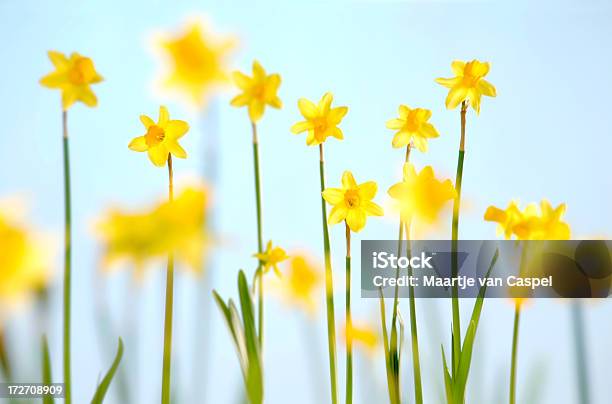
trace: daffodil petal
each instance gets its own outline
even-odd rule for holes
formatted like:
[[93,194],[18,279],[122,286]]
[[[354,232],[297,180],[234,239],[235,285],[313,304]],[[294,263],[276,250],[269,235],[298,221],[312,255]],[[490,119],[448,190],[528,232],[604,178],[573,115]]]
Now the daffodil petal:
[[310,101],[304,98],[300,98],[298,101],[298,107],[300,111],[304,118],[308,119],[307,120],[316,118],[317,114],[317,107]]
[[256,122],[260,120],[264,113],[265,105],[261,100],[255,99],[249,103],[248,110],[249,116],[252,122]]
[[344,191],[340,189],[336,188],[327,188],[322,192],[322,196],[324,200],[328,202],[329,204],[336,205],[340,203],[344,200]]
[[173,155],[179,158],[187,158],[187,154],[186,152],[180,145],[176,140],[169,140],[165,144],[169,152]]
[[493,222],[502,223],[507,219],[507,215],[505,211],[494,206],[489,206],[486,211],[484,215],[484,220]]
[[331,210],[328,219],[328,224],[332,225],[336,224],[340,222],[346,218],[349,211],[348,210],[344,205],[335,205]]
[[456,60],[451,63],[451,68],[453,72],[456,76],[463,76],[466,63],[463,61]]
[[251,85],[251,78],[244,74],[244,73],[237,71],[236,71],[232,73],[232,78],[236,86],[243,90],[244,90],[248,89]]
[[314,125],[312,122],[308,121],[302,121],[293,125],[290,129],[292,133],[296,134],[301,133],[305,131],[313,129]]
[[375,216],[383,216],[384,212],[382,208],[377,204],[371,201],[368,201],[364,202],[363,207],[368,215]]
[[341,182],[344,189],[350,189],[358,187],[352,173],[347,170],[343,173]]
[[399,106],[398,111],[400,119],[405,120],[406,120],[411,111],[411,108],[408,106],[403,104]]
[[143,152],[147,150],[148,148],[144,135],[133,139],[128,146],[131,150],[139,152]]
[[160,106],[159,113],[158,122],[159,126],[160,126],[164,127],[168,121],[169,120],[169,116],[168,109],[164,106]]
[[63,53],[55,51],[48,51],[47,53],[50,60],[54,66],[58,69],[63,69],[67,67],[69,63],[68,59],[66,57]]
[[144,125],[145,129],[148,129],[150,126],[155,125],[155,122],[149,117],[145,115],[140,115],[140,120],[143,125]]
[[374,198],[377,192],[377,183],[374,181],[369,181],[364,183],[363,183],[358,186],[359,194],[361,198],[366,200],[370,200]]
[[491,97],[496,97],[496,89],[492,84],[487,81],[483,79],[480,79],[477,85],[478,92],[479,90],[483,95]]
[[405,124],[405,120],[401,119],[391,119],[386,122],[386,127],[389,129],[396,130],[400,130]]
[[249,94],[245,93],[236,96],[230,101],[230,105],[236,107],[240,107],[244,106],[248,104],[251,98]]
[[165,127],[165,132],[167,136],[171,139],[179,139],[187,133],[189,129],[189,126],[187,122],[180,120],[168,120]]
[[333,94],[329,92],[326,92],[322,97],[317,107],[318,114],[322,116],[326,115],[330,112],[330,108],[333,101]]
[[426,137],[431,138],[435,138],[439,137],[439,133],[438,132],[432,124],[428,123],[423,123],[421,126],[421,130],[425,135]]
[[454,88],[449,91],[445,103],[447,109],[452,109],[456,108],[459,104],[467,98],[467,90],[464,88]]
[[392,145],[394,148],[398,148],[407,146],[410,141],[411,137],[409,133],[405,131],[398,131],[394,136],[392,141]]
[[47,75],[40,79],[39,83],[43,86],[50,88],[59,88],[66,82],[67,78],[66,73],[62,72],[54,72]]
[[334,125],[338,125],[347,113],[348,111],[348,107],[344,106],[341,107],[337,107],[329,110],[328,119],[327,117],[328,121]]
[[366,214],[365,210],[361,209],[350,209],[347,215],[345,220],[351,231],[355,232],[359,232],[365,227],[366,221]]
[[252,65],[252,69],[253,75],[255,81],[260,81],[264,79],[266,75],[266,72],[262,65],[256,60],[254,60]]
[[148,149],[148,155],[151,162],[156,166],[161,167],[165,165],[168,159],[168,150],[165,145],[162,143],[158,145]]

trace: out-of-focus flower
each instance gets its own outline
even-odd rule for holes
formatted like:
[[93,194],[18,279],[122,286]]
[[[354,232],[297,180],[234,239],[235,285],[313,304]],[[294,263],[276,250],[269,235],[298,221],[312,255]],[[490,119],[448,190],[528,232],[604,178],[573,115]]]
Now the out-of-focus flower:
[[405,105],[399,105],[399,118],[389,120],[386,124],[388,129],[397,130],[394,136],[392,143],[393,147],[398,148],[407,146],[412,141],[415,147],[422,152],[426,152],[428,148],[427,139],[439,137],[439,133],[432,124],[427,123],[431,116],[431,111],[427,109],[419,108],[412,109]]
[[328,220],[329,224],[333,225],[345,220],[350,229],[354,232],[358,232],[365,227],[367,216],[383,216],[383,209],[378,205],[372,201],[377,192],[377,184],[373,181],[369,181],[358,185],[350,171],[344,171],[342,178],[342,188],[328,188],[323,191],[322,195],[325,200],[334,207],[330,211]]
[[179,158],[186,158],[188,153],[179,145],[178,140],[188,132],[189,126],[186,121],[178,120],[170,120],[168,111],[165,106],[160,106],[158,122],[156,123],[149,117],[141,114],[140,119],[146,130],[144,135],[134,138],[130,143],[128,147],[133,151],[142,152],[147,151],[149,158],[154,165],[161,167],[165,165],[168,159],[169,153]]
[[253,254],[253,256],[259,260],[262,264],[263,272],[266,273],[272,268],[277,276],[281,277],[281,273],[278,267],[279,263],[288,259],[290,257],[286,254],[285,250],[277,246],[273,246],[272,241],[268,241],[265,252]]
[[562,217],[565,212],[566,204],[561,204],[554,209],[547,200],[541,200],[539,212],[537,205],[533,203],[528,205],[522,213],[515,202],[511,202],[506,210],[502,210],[493,206],[488,207],[484,217],[485,221],[490,221],[498,223],[504,234],[506,239],[510,239],[513,235],[519,240],[565,240],[570,238],[571,230],[569,225],[562,221]]
[[54,89],[60,89],[62,93],[62,105],[64,110],[68,110],[75,102],[80,101],[91,108],[97,106],[97,97],[91,89],[90,85],[103,81],[102,76],[97,73],[93,61],[89,58],[74,52],[69,57],[57,51],[49,51],[48,56],[56,70],[40,79],[40,85]]
[[273,74],[267,75],[266,72],[259,62],[255,60],[252,66],[253,77],[250,77],[238,71],[233,73],[233,79],[235,84],[239,87],[242,92],[231,100],[231,105],[237,107],[248,106],[249,119],[254,123],[260,120],[264,113],[266,104],[277,109],[282,108],[282,102],[277,94],[281,81],[281,76],[278,74]]
[[329,136],[342,140],[343,136],[342,130],[338,126],[348,111],[348,107],[344,106],[332,108],[333,94],[327,91],[323,96],[317,105],[303,97],[298,100],[298,107],[305,120],[294,124],[291,128],[291,133],[298,134],[307,131],[308,133],[306,140],[307,145],[318,145],[326,141]]
[[407,222],[415,218],[427,223],[434,223],[447,202],[458,196],[452,183],[449,179],[442,181],[436,178],[432,166],[427,166],[417,173],[415,167],[410,163],[405,163],[403,167],[403,180],[395,184],[389,188],[388,193],[391,197],[399,202],[401,220]]
[[164,83],[168,88],[175,89],[187,95],[192,102],[199,106],[204,106],[212,94],[220,87],[229,81],[228,70],[226,66],[228,56],[236,44],[235,38],[218,38],[206,31],[201,23],[194,22],[184,28],[180,34],[163,38],[161,45],[162,49],[166,55],[172,70]]
[[207,195],[204,188],[185,188],[172,202],[164,202],[147,211],[135,213],[131,213],[115,210],[106,215],[100,222],[97,229],[104,246],[103,265],[107,267],[121,260],[125,260],[135,265],[137,274],[141,274],[146,264],[151,260],[164,258],[172,251],[177,259],[182,261],[195,272],[201,271],[206,250],[211,241],[205,230]]
[[436,82],[450,89],[446,101],[446,107],[449,109],[455,109],[462,101],[469,100],[470,104],[478,115],[480,108],[481,95],[492,97],[496,97],[496,91],[495,87],[483,78],[489,73],[490,66],[488,62],[481,62],[477,60],[473,60],[469,62],[457,61],[453,61],[450,65],[456,77],[450,78],[437,78]]
[[347,338],[353,341],[354,345],[360,345],[371,353],[377,349],[380,343],[380,337],[376,330],[376,328],[369,324],[353,322],[351,326],[347,324],[344,325],[343,333],[345,337],[341,340],[345,341]]
[[322,268],[314,263],[311,258],[303,254],[292,255],[289,265],[282,278],[279,286],[283,295],[289,303],[302,308],[309,314],[314,313],[316,308],[319,297],[317,293],[323,285],[323,275]]
[[41,242],[37,240],[34,234],[23,226],[13,221],[6,212],[0,212],[0,321],[8,314],[8,310],[25,301],[43,289],[48,282],[50,273],[45,252]]

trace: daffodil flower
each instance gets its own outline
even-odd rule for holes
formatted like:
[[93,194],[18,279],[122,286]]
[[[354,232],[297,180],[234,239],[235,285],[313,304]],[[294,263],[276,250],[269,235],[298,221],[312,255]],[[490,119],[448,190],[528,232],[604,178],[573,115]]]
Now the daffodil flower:
[[369,181],[358,185],[350,171],[344,171],[342,178],[342,188],[328,188],[323,191],[322,196],[329,204],[333,205],[329,215],[328,222],[331,226],[345,220],[351,231],[358,232],[365,227],[367,216],[383,216],[383,209],[378,205],[372,201],[377,192],[377,184],[373,181]]
[[303,254],[297,254],[292,256],[287,269],[282,279],[281,285],[283,294],[287,299],[289,303],[293,304],[302,308],[309,314],[313,314],[317,305],[317,293],[322,285],[323,280],[322,269],[314,263],[311,258]]
[[428,223],[434,223],[447,202],[455,198],[457,194],[454,187],[449,179],[443,181],[436,179],[432,166],[427,166],[417,173],[415,167],[410,162],[403,165],[403,180],[389,188],[388,193],[393,199],[399,201],[401,220],[407,222],[415,217]]
[[373,353],[380,345],[381,338],[375,328],[369,324],[363,323],[352,323],[350,325],[345,323],[344,330],[345,339],[349,339],[350,341],[360,345],[366,349],[368,353]]
[[297,134],[308,131],[306,142],[309,146],[322,144],[330,136],[334,137],[341,140],[343,136],[342,130],[338,126],[348,111],[348,107],[344,106],[332,108],[333,94],[329,92],[325,93],[317,105],[310,101],[304,98],[298,99],[298,107],[305,120],[294,124],[291,128],[292,133]]
[[288,259],[290,257],[286,254],[285,250],[277,246],[273,246],[272,241],[269,241],[264,252],[252,255],[262,263],[263,273],[267,273],[271,269],[273,269],[277,276],[281,277],[281,273],[278,267],[279,263]]
[[476,60],[469,61],[471,62],[454,61],[450,64],[455,77],[451,78],[437,78],[436,82],[450,89],[446,101],[446,107],[449,109],[454,109],[462,102],[467,100],[478,114],[480,110],[481,95],[492,97],[496,97],[496,88],[484,78],[488,73],[490,68],[489,63]]
[[231,38],[217,39],[205,31],[201,23],[193,23],[187,27],[183,34],[166,39],[162,41],[162,48],[168,56],[171,66],[171,73],[164,83],[167,87],[176,89],[187,94],[194,103],[201,106],[205,104],[214,89],[228,82],[229,78],[227,73],[226,62],[228,55],[235,46],[235,40]]
[[565,240],[570,238],[571,229],[569,225],[561,220],[566,208],[566,204],[560,204],[554,209],[547,200],[541,200],[539,212],[537,205],[532,203],[527,206],[524,211],[520,211],[516,203],[512,201],[505,210],[500,209],[494,206],[488,207],[484,217],[485,220],[498,223],[505,236],[506,239],[510,239],[513,235],[519,240]]
[[238,71],[233,73],[233,80],[242,92],[231,100],[231,105],[237,107],[248,106],[249,119],[254,123],[260,120],[264,113],[266,105],[279,109],[282,107],[282,102],[277,94],[281,82],[281,78],[279,74],[273,74],[267,75],[266,72],[259,62],[255,60],[252,66],[253,77],[250,77]]
[[93,61],[89,58],[74,52],[69,57],[57,51],[49,51],[48,56],[56,70],[40,79],[40,83],[42,86],[54,89],[60,89],[62,93],[62,106],[64,111],[68,110],[75,102],[80,101],[91,108],[97,106],[97,98],[90,86],[103,81],[102,77],[96,70]]
[[189,126],[185,121],[179,120],[170,120],[168,111],[165,106],[160,106],[158,122],[156,123],[149,117],[145,115],[141,115],[140,119],[147,132],[142,136],[134,138],[129,144],[129,148],[134,151],[141,152],[147,151],[149,158],[154,165],[161,167],[165,165],[168,159],[169,153],[179,158],[186,158],[188,153],[179,145],[178,140],[188,132]]
[[416,148],[422,152],[426,152],[428,148],[427,139],[439,137],[439,133],[432,124],[427,123],[431,116],[431,111],[423,108],[416,108],[412,109],[408,106],[404,105],[399,105],[399,118],[394,119],[387,121],[386,125],[388,129],[396,130],[392,143],[394,148],[398,148],[407,146],[412,142]]

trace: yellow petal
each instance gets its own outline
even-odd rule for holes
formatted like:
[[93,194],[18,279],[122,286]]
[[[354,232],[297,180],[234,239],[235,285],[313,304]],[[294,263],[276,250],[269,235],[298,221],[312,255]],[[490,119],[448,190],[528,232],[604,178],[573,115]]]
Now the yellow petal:
[[400,119],[405,120],[406,120],[411,111],[411,108],[408,106],[403,104],[399,106],[398,111]]
[[364,209],[365,209],[366,213],[372,216],[383,216],[384,214],[382,207],[375,203],[370,201],[366,201],[363,205]]
[[167,123],[169,119],[169,115],[168,110],[165,106],[160,106],[159,112],[158,125],[164,127]]
[[411,138],[410,134],[408,132],[404,131],[400,131],[395,134],[393,139],[392,141],[392,145],[394,148],[398,148],[407,146]]
[[355,188],[358,186],[357,185],[354,178],[352,173],[347,170],[343,173],[341,182],[344,189],[350,189]]
[[176,140],[170,140],[166,142],[165,142],[168,152],[175,156],[179,158],[187,158],[187,154],[186,152],[179,144]]
[[69,62],[65,55],[63,53],[55,51],[48,51],[47,53],[49,58],[54,66],[58,69],[62,69],[68,66]]
[[145,129],[147,129],[151,126],[155,124],[155,122],[149,117],[145,115],[140,115],[140,120],[143,125],[144,125]]
[[314,127],[313,123],[309,121],[302,121],[293,125],[290,129],[292,133],[296,134],[301,133],[305,131],[310,130]]
[[68,80],[66,73],[62,72],[54,72],[47,75],[40,79],[39,83],[43,86],[50,88],[58,88],[65,84]]
[[486,211],[484,215],[484,220],[493,222],[502,223],[506,221],[507,217],[507,215],[505,211],[498,208],[494,206],[489,206]]
[[248,93],[244,93],[236,96],[230,101],[230,105],[236,107],[242,107],[246,105],[250,102],[251,98],[251,97]]
[[475,89],[471,89],[468,93],[469,100],[471,105],[476,112],[478,115],[480,111],[480,108],[481,94]]
[[403,166],[403,180],[405,181],[409,181],[414,178],[416,177],[416,170],[413,164],[409,163],[405,163]]
[[363,183],[358,186],[359,192],[359,194],[361,198],[366,200],[370,200],[374,198],[377,192],[377,183],[374,181],[370,181]]
[[421,137],[414,137],[413,139],[413,143],[416,148],[421,152],[425,153],[428,149],[428,144],[425,138]]
[[232,73],[232,78],[237,87],[238,87],[243,90],[244,90],[248,89],[251,85],[251,78],[244,74],[238,71],[236,71]]
[[342,106],[344,107],[337,107],[330,110],[329,111],[328,117],[328,121],[334,125],[335,125],[339,124],[348,111],[348,107]]
[[406,193],[407,189],[407,184],[403,182],[400,182],[393,185],[389,188],[387,192],[390,197],[394,199],[402,199],[403,197]]
[[264,80],[266,75],[265,69],[262,66],[257,60],[254,60],[252,65],[253,77],[255,82],[259,82]]
[[464,88],[454,88],[450,90],[446,99],[446,109],[452,109],[456,108],[459,104],[467,98],[467,90]]
[[301,113],[307,120],[312,119],[314,119],[317,115],[317,107],[310,101],[304,98],[300,98],[298,101],[298,107]]
[[322,97],[317,107],[317,108],[319,115],[324,116],[328,114],[333,100],[333,94],[330,92],[326,92]]
[[336,205],[340,203],[344,200],[344,191],[338,188],[328,188],[323,191],[322,195],[323,199],[329,203],[329,204]]
[[260,120],[264,113],[265,105],[261,100],[257,99],[253,99],[249,104],[248,109],[249,116],[251,121],[253,122],[257,122]]
[[344,139],[343,133],[341,129],[337,127],[335,127],[330,130],[330,135],[340,140]]
[[366,214],[365,210],[361,209],[350,209],[346,217],[346,222],[352,232],[358,232],[364,228],[366,223]]
[[278,74],[272,74],[266,78],[265,83],[265,97],[268,98],[275,96],[281,83],[281,76]]
[[465,62],[456,60],[451,63],[451,68],[453,72],[456,76],[463,76],[464,74]]
[[452,88],[456,86],[461,82],[461,78],[438,78],[434,81],[439,84],[443,85],[443,86],[448,88]]
[[185,135],[189,131],[189,126],[187,122],[180,120],[168,120],[165,127],[165,132],[167,136],[171,139],[179,139]]
[[316,138],[315,133],[313,129],[309,129],[308,132],[307,138],[306,139],[306,143],[308,146],[317,145],[321,143],[321,141],[320,141]]
[[84,104],[90,107],[94,107],[96,106],[98,101],[96,96],[91,89],[87,86],[79,90],[78,96],[78,100],[82,101]]
[[346,218],[349,211],[348,210],[344,205],[336,205],[331,209],[328,220],[328,224],[332,225],[336,224],[340,222]]
[[148,154],[149,158],[154,165],[161,167],[165,165],[168,159],[168,150],[163,142],[162,143],[148,149]]
[[496,97],[496,89],[492,84],[487,81],[483,79],[480,79],[477,85],[477,88],[483,95],[492,97]]
[[282,107],[282,102],[280,98],[278,97],[274,97],[267,103],[272,107],[277,109],[281,109]]
[[62,91],[62,105],[64,110],[68,110],[77,100],[78,96],[77,92],[72,88],[68,88]]
[[391,119],[386,122],[386,126],[388,129],[397,130],[401,129],[404,125],[405,124],[405,120],[401,119]]
[[439,133],[438,132],[432,124],[428,123],[423,123],[421,126],[421,130],[425,136],[426,137],[431,138],[435,138],[439,137]]
[[128,146],[131,150],[139,152],[143,152],[147,150],[148,148],[144,135],[133,139]]

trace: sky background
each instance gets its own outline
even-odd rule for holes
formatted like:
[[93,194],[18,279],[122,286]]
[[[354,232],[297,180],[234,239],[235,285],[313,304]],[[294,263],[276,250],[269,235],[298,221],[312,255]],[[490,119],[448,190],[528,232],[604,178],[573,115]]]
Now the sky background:
[[[513,197],[524,203],[547,198],[554,205],[564,202],[574,238],[609,235],[612,224],[611,132],[609,93],[612,89],[612,5],[604,1],[293,1],[180,1],[32,2],[0,0],[0,110],[3,118],[0,139],[0,198],[19,195],[28,201],[28,220],[61,241],[62,233],[61,115],[58,92],[41,88],[37,80],[52,69],[45,51],[79,52],[92,58],[106,81],[94,87],[100,102],[95,110],[78,105],[69,111],[74,216],[73,331],[73,380],[75,403],[90,401],[99,375],[112,361],[96,332],[94,296],[108,303],[115,326],[110,337],[127,333],[125,323],[137,318],[139,340],[126,336],[128,359],[138,356],[138,397],[139,404],[158,400],[161,378],[164,268],[152,267],[147,277],[135,288],[129,271],[101,277],[96,272],[100,249],[92,230],[93,223],[109,206],[146,207],[165,196],[166,172],[126,147],[131,139],[142,134],[139,114],[156,115],[160,103],[168,105],[172,117],[189,121],[193,127],[182,143],[191,156],[174,164],[178,184],[197,178],[202,170],[206,137],[215,132],[219,139],[219,185],[214,195],[216,221],[226,243],[215,256],[209,279],[223,296],[234,296],[237,269],[255,267],[251,257],[256,241],[250,134],[246,111],[229,107],[233,88],[220,95],[203,114],[154,90],[162,69],[152,50],[154,33],[175,32],[190,18],[203,15],[216,33],[237,35],[240,45],[233,56],[232,67],[247,71],[256,57],[269,71],[281,73],[283,110],[269,110],[259,126],[264,208],[264,237],[293,250],[302,249],[322,258],[317,149],[305,146],[305,136],[290,135],[289,127],[301,118],[296,105],[299,96],[317,100],[326,90],[335,93],[335,104],[350,106],[342,125],[346,140],[326,142],[327,185],[339,184],[342,171],[352,169],[357,181],[376,180],[379,184],[378,202],[387,205],[386,189],[400,179],[404,151],[391,148],[392,132],[385,128],[400,103],[431,109],[440,137],[431,141],[428,154],[412,153],[416,167],[431,165],[440,176],[454,178],[459,137],[459,112],[444,109],[447,90],[433,82],[436,77],[451,77],[450,61],[477,58],[492,63],[488,78],[498,89],[497,99],[484,98],[480,116],[468,112],[461,237],[471,239],[495,238],[495,227],[481,220],[487,205],[505,206]],[[198,300],[197,291],[205,289],[191,274],[180,274],[176,286],[174,390],[180,394],[177,402],[194,403],[200,394],[210,402],[238,402],[242,388],[237,359],[217,309]],[[271,296],[266,302],[266,401],[307,403],[328,399],[324,313],[309,321]],[[569,302],[535,301],[525,309],[521,325],[518,382],[519,402],[532,389],[540,389],[541,403],[577,402]],[[501,300],[485,302],[469,389],[470,403],[490,403],[507,396],[513,305]],[[418,301],[426,402],[436,402],[443,392],[439,345],[449,343],[450,301]],[[611,302],[587,302],[586,328],[594,403],[609,402],[609,366],[612,360]],[[24,382],[37,377],[35,319],[27,315],[10,323],[19,375]],[[382,353],[373,357],[359,355],[356,367],[356,400],[386,399]],[[52,296],[50,338],[54,375],[61,376],[61,276],[56,276]],[[331,228],[337,296],[337,319],[342,319],[343,228]],[[193,376],[193,331],[198,325],[211,331],[206,365]],[[372,218],[358,239],[388,239],[396,236],[396,217]],[[378,302],[354,298],[354,318],[378,324]],[[344,378],[343,344],[339,343],[340,381]],[[405,363],[405,391],[411,395],[409,365]],[[436,236],[450,238],[450,220]],[[354,289],[358,295],[359,277],[355,270]],[[61,273],[59,253],[53,269]],[[471,302],[462,303],[467,317]]]

